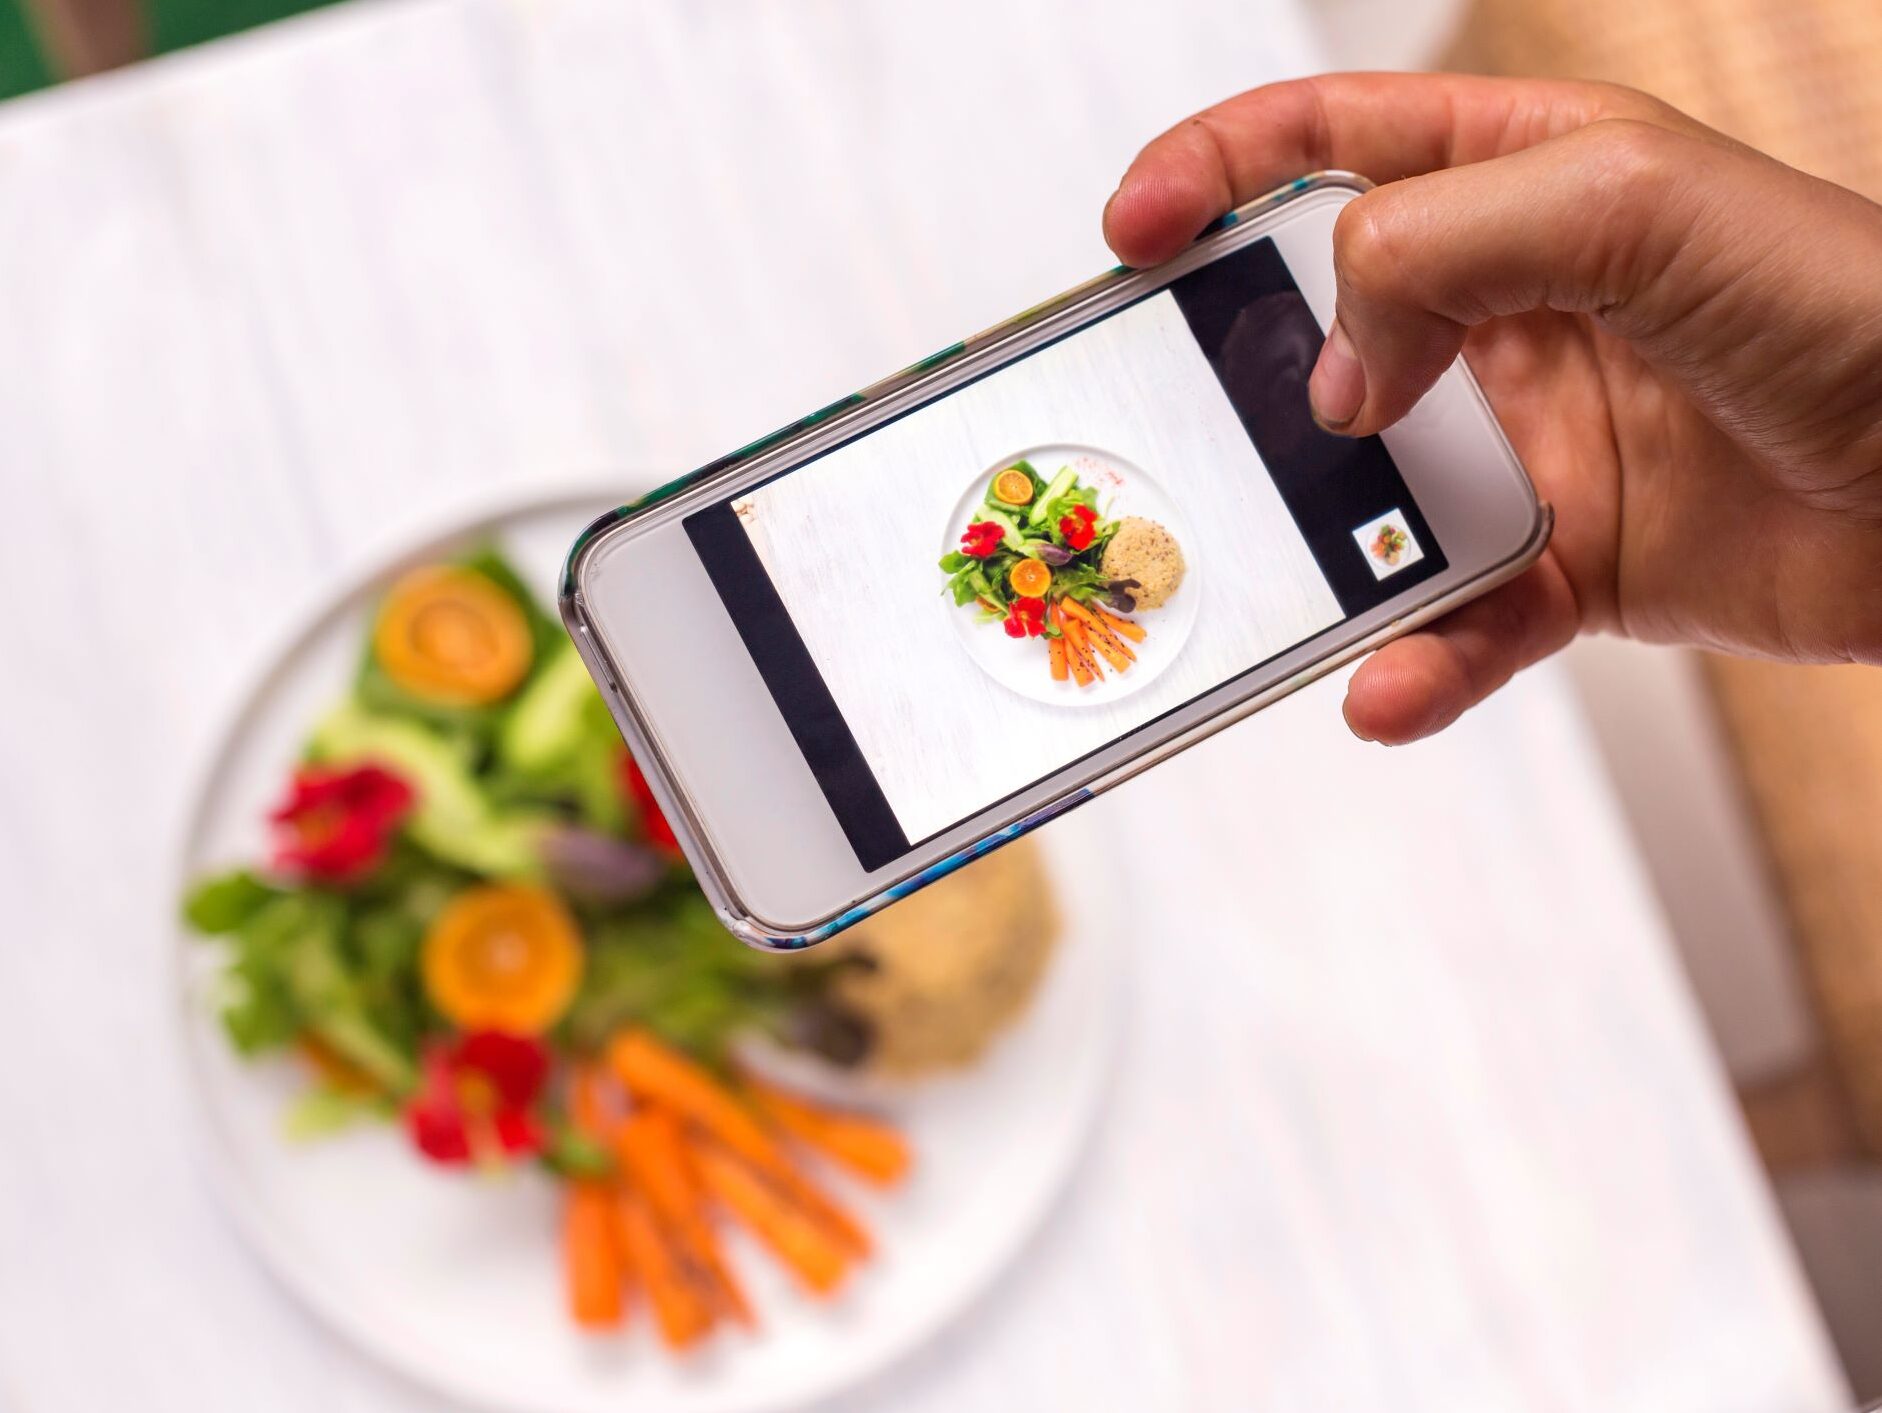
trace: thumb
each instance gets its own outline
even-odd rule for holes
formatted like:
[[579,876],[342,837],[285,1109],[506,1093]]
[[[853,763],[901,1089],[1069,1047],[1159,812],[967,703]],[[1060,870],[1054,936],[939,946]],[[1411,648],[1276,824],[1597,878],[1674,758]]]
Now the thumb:
[[1679,195],[1718,145],[1639,120],[1605,120],[1498,159],[1421,175],[1376,188],[1346,205],[1335,225],[1336,313],[1308,386],[1315,417],[1331,430],[1358,436],[1375,433],[1403,417],[1457,356],[1469,327],[1488,319],[1544,307],[1597,314],[1622,335],[1639,335],[1660,316],[1642,301],[1707,210],[1704,202]]

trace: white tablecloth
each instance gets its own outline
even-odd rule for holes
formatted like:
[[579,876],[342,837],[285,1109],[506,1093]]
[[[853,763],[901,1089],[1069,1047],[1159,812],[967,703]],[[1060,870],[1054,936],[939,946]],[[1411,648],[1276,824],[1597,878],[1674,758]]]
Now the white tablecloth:
[[[164,1017],[174,841],[189,770],[273,630],[333,572],[467,496],[605,467],[683,470],[1104,265],[1097,211],[1136,144],[1205,99],[1315,64],[1302,18],[1286,0],[1209,7],[973,0],[946,6],[602,0],[417,0],[345,7],[0,110],[0,664],[0,997],[0,1406],[13,1413],[407,1410],[437,1406],[318,1329],[242,1248],[192,1165]],[[1541,671],[1435,744],[1389,755],[1343,734],[1334,687],[1298,697],[1104,801],[1137,845],[1124,887],[1141,935],[1117,1093],[1078,1182],[1010,1277],[965,1321],[846,1407],[962,1411],[974,1408],[1828,1410],[1844,1393],[1580,723],[1559,677]]]

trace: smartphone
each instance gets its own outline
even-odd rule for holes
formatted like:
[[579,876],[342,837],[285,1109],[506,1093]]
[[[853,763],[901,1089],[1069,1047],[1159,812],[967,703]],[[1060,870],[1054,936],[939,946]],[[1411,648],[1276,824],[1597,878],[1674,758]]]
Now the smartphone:
[[811,945],[1356,657],[1516,575],[1542,552],[1551,521],[1461,358],[1398,427],[1359,441],[1324,433],[1309,414],[1305,384],[1334,311],[1333,223],[1367,184],[1349,173],[1316,173],[1238,209],[1163,267],[1109,273],[818,411],[595,522],[572,548],[560,593],[562,615],[716,910],[737,937],[767,948]]

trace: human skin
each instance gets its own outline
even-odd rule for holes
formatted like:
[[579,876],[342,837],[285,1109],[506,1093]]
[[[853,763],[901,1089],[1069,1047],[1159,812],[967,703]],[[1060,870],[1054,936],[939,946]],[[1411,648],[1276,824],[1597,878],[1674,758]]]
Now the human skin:
[[1645,94],[1611,85],[1430,75],[1342,74],[1262,87],[1210,108],[1156,138],[1132,163],[1104,212],[1105,238],[1127,265],[1167,260],[1222,212],[1307,171],[1344,167],[1381,184],[1345,206],[1335,226],[1336,315],[1308,387],[1316,418],[1332,432],[1369,436],[1404,416],[1461,349],[1557,522],[1551,546],[1525,575],[1374,654],[1350,679],[1344,715],[1360,737],[1396,745],[1432,734],[1580,632],[1600,631],[1793,661],[1882,663],[1882,207],[1731,140]]

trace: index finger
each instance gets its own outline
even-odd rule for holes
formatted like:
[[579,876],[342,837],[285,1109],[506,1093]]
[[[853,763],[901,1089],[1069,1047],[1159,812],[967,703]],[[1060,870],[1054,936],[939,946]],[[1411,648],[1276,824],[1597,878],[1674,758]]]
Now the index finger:
[[1221,214],[1297,176],[1323,168],[1346,168],[1381,182],[1512,153],[1604,117],[1634,117],[1684,129],[1706,130],[1660,102],[1634,90],[1593,82],[1503,79],[1458,75],[1359,73],[1322,76],[1262,86],[1216,105],[1175,126],[1150,143],[1133,161],[1103,214],[1106,241],[1125,264],[1145,266],[1171,257]]

